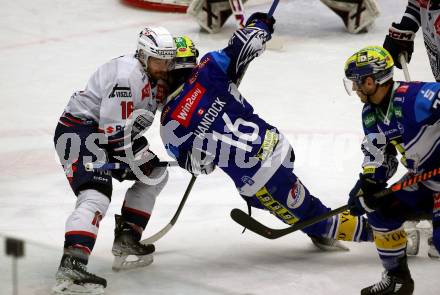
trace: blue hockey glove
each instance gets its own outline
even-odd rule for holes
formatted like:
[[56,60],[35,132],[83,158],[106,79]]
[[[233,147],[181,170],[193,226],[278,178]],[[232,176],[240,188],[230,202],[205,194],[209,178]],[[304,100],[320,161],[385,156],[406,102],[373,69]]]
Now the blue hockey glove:
[[355,216],[359,216],[365,214],[366,212],[370,213],[381,207],[384,198],[377,198],[372,195],[386,188],[386,183],[380,183],[360,173],[359,179],[356,183],[353,189],[350,191],[349,196],[348,204],[351,214]]
[[256,12],[251,15],[247,20],[245,26],[248,27],[257,27],[266,30],[268,33],[273,34],[274,30],[274,25],[276,21],[274,17],[273,16],[269,17],[267,13],[260,12]]
[[397,68],[402,69],[402,65],[400,64],[399,55],[402,54],[404,55],[407,62],[409,63],[411,59],[412,54],[414,50],[414,43],[415,33],[411,31],[403,29],[399,24],[393,23],[389,29],[389,33],[386,37],[383,46],[387,50],[388,50],[392,57]]

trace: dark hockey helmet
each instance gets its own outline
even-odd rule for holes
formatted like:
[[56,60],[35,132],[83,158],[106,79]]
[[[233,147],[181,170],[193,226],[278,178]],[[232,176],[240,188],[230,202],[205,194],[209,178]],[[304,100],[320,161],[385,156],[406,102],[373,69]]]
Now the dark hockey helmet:
[[393,75],[394,62],[389,52],[381,46],[369,46],[360,50],[354,54],[346,61],[344,70],[345,72],[345,77],[355,83],[361,84],[366,77],[372,77],[378,85],[383,84],[389,80],[392,79]]

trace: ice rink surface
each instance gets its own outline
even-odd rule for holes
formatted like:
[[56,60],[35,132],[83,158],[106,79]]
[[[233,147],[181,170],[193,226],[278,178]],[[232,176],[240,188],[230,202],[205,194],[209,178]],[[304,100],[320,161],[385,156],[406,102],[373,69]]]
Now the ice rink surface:
[[[116,0],[66,0],[10,1],[1,0],[0,21],[0,87],[1,91],[0,160],[0,249],[3,254],[3,239],[6,235],[26,239],[26,257],[19,261],[19,294],[49,294],[62,252],[65,220],[74,208],[75,198],[56,159],[52,138],[57,121],[73,91],[82,89],[93,71],[111,58],[135,51],[137,33],[146,25],[163,25],[175,35],[186,34],[193,38],[202,53],[224,47],[235,28],[234,19],[229,19],[221,33],[213,36],[200,33],[198,25],[184,14],[150,12],[125,6]],[[99,236],[89,264],[89,270],[108,279],[106,294],[199,294],[203,295],[268,294],[358,294],[360,289],[379,280],[382,268],[372,243],[347,244],[352,251],[345,253],[320,252],[303,233],[295,233],[277,240],[267,240],[250,232],[241,233],[242,228],[229,219],[229,211],[236,207],[245,210],[246,206],[225,174],[218,170],[209,176],[199,177],[177,224],[164,238],[156,243],[155,263],[145,269],[118,273],[111,271],[114,214],[119,212],[127,184],[116,183],[111,204],[106,217],[101,223]],[[240,88],[242,93],[254,106],[258,114],[281,130],[293,144],[296,154],[296,172],[307,187],[327,205],[336,208],[344,204],[360,170],[362,156],[359,148],[362,136],[360,114],[362,106],[357,98],[346,96],[342,83],[344,61],[355,51],[367,45],[381,45],[391,21],[399,21],[406,5],[406,0],[380,0],[381,15],[368,34],[354,35],[346,33],[340,19],[317,0],[282,0],[275,14],[277,20],[275,36],[283,45],[282,49],[268,50],[250,66]],[[169,184],[159,198],[144,237],[150,236],[163,227],[172,217],[191,176],[177,168],[171,168]],[[440,273],[440,262],[427,258],[427,242],[423,240],[420,256],[410,258],[409,263],[416,286],[415,294],[431,295],[440,293],[437,281]],[[433,81],[421,34],[417,34],[415,52],[409,68],[413,79]],[[1,254],[0,259],[0,294],[11,294],[11,259]],[[155,152],[167,158],[161,144],[156,123],[146,134]],[[286,226],[266,212],[254,210],[253,216],[270,226],[281,228]],[[248,0],[246,13],[269,10],[270,2]],[[396,79],[403,79],[403,74],[397,70]]]

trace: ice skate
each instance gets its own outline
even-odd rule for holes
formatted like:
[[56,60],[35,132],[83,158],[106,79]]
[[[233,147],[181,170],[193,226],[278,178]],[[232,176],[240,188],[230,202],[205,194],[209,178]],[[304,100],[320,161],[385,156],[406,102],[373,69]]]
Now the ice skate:
[[415,229],[409,229],[405,230],[407,234],[407,245],[406,249],[407,255],[411,255],[414,256],[418,254],[419,253],[420,241],[420,230],[413,228]]
[[440,259],[440,255],[436,248],[435,247],[432,241],[432,236],[428,238],[428,243],[429,247],[428,252],[428,256],[433,259]]
[[56,274],[56,284],[52,289],[52,294],[65,294],[69,295],[86,294],[90,294],[95,295],[100,294],[104,294],[104,288],[106,287],[107,283],[105,279],[90,273],[86,269],[86,261],[80,258],[68,254],[64,254],[61,261],[59,268]]
[[115,215],[115,221],[116,225],[115,232],[115,238],[112,249],[112,252],[115,257],[112,269],[116,271],[131,269],[147,266],[153,262],[153,257],[152,253],[156,250],[153,244],[144,245],[140,243],[134,228],[128,223],[124,221],[120,215]]
[[389,271],[384,271],[382,275],[382,280],[375,284],[365,288],[361,290],[361,295],[386,295],[390,294],[403,295],[409,295],[413,294],[414,288],[414,282],[411,276],[407,264],[406,257],[401,259],[399,263],[399,267],[395,270]]
[[314,245],[318,248],[324,251],[348,251],[350,250],[339,241],[335,239],[309,235]]

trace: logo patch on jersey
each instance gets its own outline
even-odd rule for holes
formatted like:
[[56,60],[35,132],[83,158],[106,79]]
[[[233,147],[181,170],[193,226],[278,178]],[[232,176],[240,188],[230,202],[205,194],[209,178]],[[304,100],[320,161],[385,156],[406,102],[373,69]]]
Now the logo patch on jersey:
[[198,115],[202,116],[203,115],[205,111],[204,108],[200,108],[197,112]]
[[71,163],[67,163],[67,164],[64,169],[65,171],[66,176],[70,184],[71,183],[73,182],[74,176],[78,169],[78,159],[76,159]]
[[272,153],[279,140],[279,137],[277,133],[271,130],[266,130],[265,136],[262,144],[258,152],[257,153],[257,158],[261,160],[262,161],[266,160]]
[[420,0],[416,1],[418,2],[421,8],[425,8],[426,9],[428,5],[428,1],[430,0]]
[[130,97],[132,96],[130,87],[119,87],[118,84],[115,84],[115,85],[112,90],[112,91],[109,96],[109,98],[115,98],[113,97],[124,98]]
[[171,115],[171,118],[177,121],[185,127],[188,127],[192,116],[199,102],[203,96],[206,90],[203,86],[198,83],[196,83],[194,87],[190,90],[177,106]]
[[195,135],[202,139],[205,137],[205,133],[209,130],[212,124],[217,118],[222,111],[224,107],[226,104],[226,102],[222,101],[218,96],[215,100],[204,114],[201,121],[200,122],[194,131]]
[[142,101],[146,98],[151,96],[151,88],[150,83],[147,83],[142,90],[141,95],[141,101]]
[[409,89],[409,85],[401,85],[401,86],[397,88],[396,93],[406,93],[408,90]]
[[376,118],[374,114],[373,113],[369,113],[371,114],[366,115],[363,120],[366,127],[368,128],[372,126],[372,125],[376,123]]
[[253,185],[255,183],[252,179],[251,177],[245,175],[245,177],[244,175],[241,179],[243,183],[245,183],[249,185]]
[[434,213],[439,212],[440,212],[440,193],[435,193],[433,197],[434,201],[433,211]]
[[160,84],[158,84],[157,87],[156,96],[156,100],[160,101],[161,102],[163,101],[166,95],[166,89],[164,85]]
[[167,106],[162,110],[161,117],[161,123],[163,123],[164,122],[166,117],[170,110],[170,108],[171,107]]
[[108,126],[105,131],[106,134],[110,134],[113,133],[114,129],[112,126]]
[[300,207],[304,201],[305,197],[305,189],[304,187],[298,179],[295,184],[292,187],[289,193],[287,200],[287,206],[290,208],[295,209]]
[[440,16],[438,16],[434,24],[434,25],[437,35],[440,35]]

